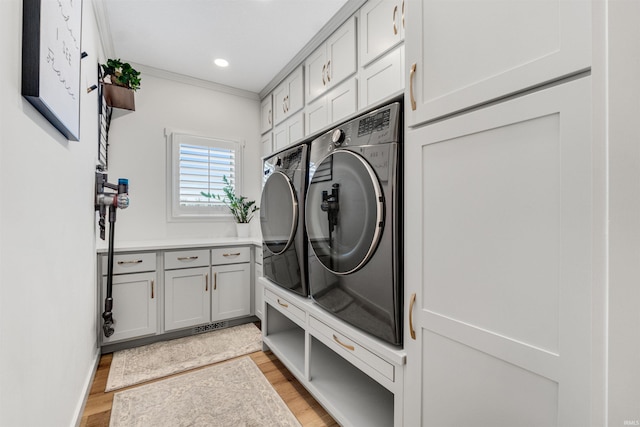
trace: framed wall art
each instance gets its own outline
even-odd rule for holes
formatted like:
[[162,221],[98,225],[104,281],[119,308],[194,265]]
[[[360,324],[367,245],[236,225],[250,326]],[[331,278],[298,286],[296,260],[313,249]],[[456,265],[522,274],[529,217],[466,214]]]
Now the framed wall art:
[[81,43],[82,0],[23,0],[22,88],[22,95],[69,140],[78,141],[80,137],[80,64],[82,56]]

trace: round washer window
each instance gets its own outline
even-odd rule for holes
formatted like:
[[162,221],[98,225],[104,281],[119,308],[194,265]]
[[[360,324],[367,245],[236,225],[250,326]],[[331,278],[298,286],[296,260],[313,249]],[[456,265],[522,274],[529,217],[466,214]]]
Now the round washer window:
[[296,196],[291,182],[288,177],[281,172],[277,171],[270,175],[264,186],[261,199],[260,212],[260,221],[263,240],[269,251],[277,255],[286,251],[291,244],[293,240],[296,230],[298,218],[298,205]]

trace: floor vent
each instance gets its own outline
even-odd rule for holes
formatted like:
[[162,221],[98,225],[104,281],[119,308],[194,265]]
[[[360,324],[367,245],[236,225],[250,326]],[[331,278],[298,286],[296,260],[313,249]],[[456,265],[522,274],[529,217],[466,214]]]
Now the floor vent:
[[196,334],[210,331],[224,328],[228,327],[228,322],[226,321],[220,321],[222,322],[217,322],[209,324],[196,327],[193,332]]

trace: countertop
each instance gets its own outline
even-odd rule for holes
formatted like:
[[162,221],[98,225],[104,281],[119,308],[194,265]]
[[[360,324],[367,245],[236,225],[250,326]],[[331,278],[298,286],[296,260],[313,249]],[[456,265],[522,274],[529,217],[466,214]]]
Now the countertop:
[[[119,252],[150,251],[157,250],[199,248],[206,247],[241,246],[251,245],[262,246],[262,241],[256,237],[241,238],[235,237],[222,237],[220,238],[198,238],[170,239],[139,241],[126,241],[116,242],[114,246],[114,252]],[[100,255],[108,252],[108,241],[98,240],[96,251]]]

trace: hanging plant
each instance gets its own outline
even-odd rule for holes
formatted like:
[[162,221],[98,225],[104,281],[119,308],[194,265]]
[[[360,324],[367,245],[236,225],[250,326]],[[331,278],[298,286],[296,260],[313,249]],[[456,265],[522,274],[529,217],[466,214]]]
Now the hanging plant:
[[106,64],[101,64],[103,72],[103,79],[105,82],[124,87],[135,91],[140,88],[141,79],[140,76],[140,72],[136,70],[128,63],[124,63],[119,59],[108,59]]

